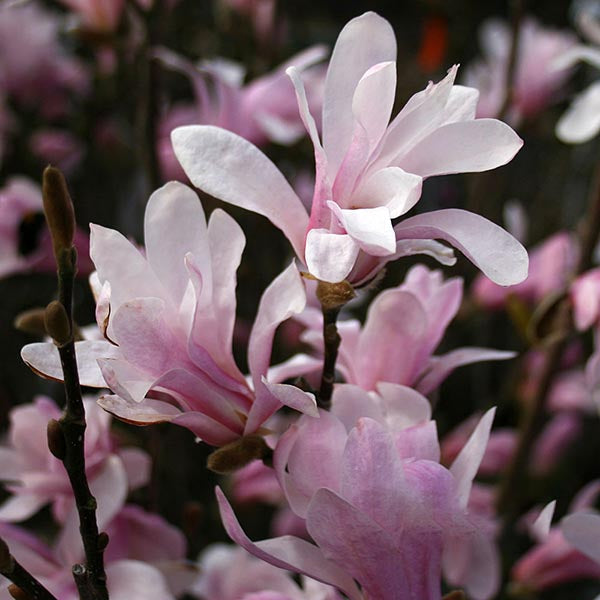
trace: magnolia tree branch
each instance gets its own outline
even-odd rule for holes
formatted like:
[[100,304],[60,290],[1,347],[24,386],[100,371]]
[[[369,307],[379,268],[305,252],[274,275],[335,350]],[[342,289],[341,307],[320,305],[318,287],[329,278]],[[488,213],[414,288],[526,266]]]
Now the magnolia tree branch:
[[57,598],[52,594],[31,574],[12,556],[7,545],[4,540],[0,539],[0,574],[14,583],[9,588],[9,593],[15,598],[26,598],[30,600],[57,600]]
[[85,555],[84,573],[75,578],[81,600],[108,600],[108,595],[103,558],[104,550],[108,542],[108,535],[99,533],[96,518],[96,501],[90,490],[85,470],[84,439],[86,426],[85,413],[78,373],[73,332],[72,305],[74,279],[76,272],[76,252],[72,242],[75,228],[74,209],[62,173],[53,167],[49,167],[44,171],[43,186],[44,209],[52,238],[57,265],[59,292],[59,299],[48,306],[45,312],[45,328],[57,345],[63,371],[66,403],[62,417],[59,421],[51,420],[48,425],[48,443],[51,453],[63,462],[72,488],[79,517],[81,534]]
[[[571,308],[566,289],[561,299],[555,307],[545,350],[543,363],[534,395],[523,414],[519,428],[519,436],[516,450],[501,483],[497,502],[499,510],[506,515],[508,524],[519,512],[518,499],[519,495],[515,493],[523,483],[527,471],[531,450],[544,422],[545,412],[548,393],[560,366],[560,362],[570,335],[574,333],[571,315]],[[600,235],[600,167],[596,175],[582,227],[580,238],[580,252],[578,261],[571,275],[571,280],[588,270],[592,266],[594,250]]]
[[524,11],[524,0],[512,0],[511,5],[511,42],[506,70],[505,93],[503,101],[497,118],[503,121],[507,118],[510,106],[514,98],[516,74],[520,41],[520,35]]
[[342,307],[355,296],[354,288],[346,281],[338,283],[327,283],[319,280],[317,287],[316,295],[321,305],[323,318],[324,358],[320,387],[317,397],[318,406],[326,410],[330,408],[335,378],[335,369],[339,346],[342,341],[337,329],[337,318]]

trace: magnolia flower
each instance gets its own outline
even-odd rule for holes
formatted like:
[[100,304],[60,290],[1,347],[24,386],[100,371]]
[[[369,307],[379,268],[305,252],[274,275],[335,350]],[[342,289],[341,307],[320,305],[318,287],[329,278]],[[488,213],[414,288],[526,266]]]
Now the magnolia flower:
[[[42,194],[38,185],[23,177],[12,177],[0,191],[0,278],[16,273],[32,271],[55,272],[56,266],[50,235],[46,227],[42,206]],[[74,243],[78,251],[78,272],[85,276],[91,272],[92,266],[89,256],[89,238],[78,228],[75,233]]]
[[339,594],[331,587],[303,576],[303,588],[297,585],[289,574],[252,556],[241,548],[218,543],[207,548],[200,557],[199,562],[201,575],[191,592],[203,600],[341,600]]
[[[195,193],[181,183],[170,182],[151,195],[145,214],[145,254],[118,232],[92,224],[91,256],[97,269],[96,287],[97,299],[96,316],[106,341],[87,340],[76,344],[81,384],[96,387],[109,387],[114,393],[98,400],[101,406],[123,420],[140,425],[162,422],[171,422],[188,428],[208,444],[219,446],[256,431],[284,403],[311,414],[316,412],[314,397],[292,386],[271,383],[265,379],[276,327],[283,321],[304,308],[306,294],[298,271],[293,263],[279,275],[263,293],[248,345],[248,357],[251,385],[235,364],[231,348],[236,305],[235,275],[245,243],[243,232],[233,219],[221,210],[214,210],[207,226],[202,207]],[[32,344],[23,349],[22,358],[38,372],[54,379],[62,379],[58,353],[52,344]]]
[[[519,29],[518,50],[515,67],[510,104],[506,108],[507,120],[516,127],[524,119],[534,117],[550,104],[556,100],[572,70],[567,66],[558,69],[555,65],[556,59],[575,46],[576,38],[572,33],[543,26],[532,17],[526,17],[522,22]],[[468,66],[464,78],[465,85],[479,89],[480,95],[477,111],[477,117],[498,117],[504,106],[506,92],[509,87],[506,80],[512,41],[510,25],[497,19],[489,19],[480,27],[480,44],[483,50],[484,57]]]
[[[191,585],[194,572],[185,562],[185,540],[183,534],[167,523],[159,516],[148,513],[135,506],[125,506],[107,523],[104,516],[99,512],[99,525],[109,533],[109,542],[104,557],[106,568],[108,589],[111,599],[124,600],[139,598],[146,600],[172,600]],[[72,575],[72,565],[83,560],[83,551],[77,525],[67,536],[64,530],[59,534],[58,541],[53,547],[49,547],[27,531],[5,523],[0,523],[0,535],[7,543],[13,556],[53,594],[62,600],[75,600],[79,598]],[[0,576],[0,600],[9,600],[13,598],[6,589],[11,582]],[[99,511],[103,510],[99,504]]]
[[295,56],[272,72],[244,84],[245,70],[241,64],[219,58],[203,62],[198,66],[166,49],[159,49],[154,54],[167,67],[178,71],[190,78],[196,99],[195,105],[180,103],[163,117],[159,131],[158,150],[161,161],[161,168],[165,177],[175,174],[179,179],[181,170],[174,156],[170,136],[175,127],[194,124],[213,125],[227,129],[257,145],[264,145],[270,141],[286,145],[296,142],[304,133],[304,127],[298,112],[294,89],[285,71],[291,64],[301,69],[308,80],[307,84],[311,106],[315,111],[321,108],[324,71],[318,63],[323,60],[327,51],[324,46],[313,46]]
[[529,274],[526,280],[514,286],[506,287],[499,286],[485,276],[480,274],[475,281],[472,288],[472,292],[477,302],[487,308],[495,309],[500,308],[505,304],[508,298],[514,296],[530,304],[538,304],[548,293],[559,291],[567,284],[567,280],[575,265],[578,253],[577,244],[573,237],[565,232],[558,232],[531,249],[530,253]]
[[[46,432],[48,420],[61,418],[61,411],[50,398],[40,397],[31,404],[22,405],[12,409],[10,416],[11,426],[8,434],[9,444],[0,448],[0,479],[12,495],[0,507],[0,521],[22,521],[32,516],[45,505],[52,503],[53,517],[63,524],[74,507],[72,489],[64,465],[48,451]],[[86,473],[92,490],[104,510],[117,512],[124,503],[129,490],[141,487],[147,483],[150,473],[150,458],[144,451],[136,448],[119,448],[110,431],[110,416],[98,407],[93,399],[85,398],[85,403],[87,425],[84,448],[86,464]]]
[[467,509],[472,482],[484,451],[493,417],[493,410],[485,415],[470,440],[449,470],[439,464],[439,446],[434,422],[405,417],[404,426],[384,424],[369,417],[360,418],[350,430],[333,414],[322,411],[319,420],[303,416],[279,441],[274,454],[274,465],[281,485],[293,511],[306,520],[306,526],[315,544],[289,536],[253,543],[246,537],[223,493],[217,487],[217,495],[225,528],[232,539],[252,554],[274,565],[308,575],[337,588],[352,600],[367,598],[382,600],[441,600],[440,580],[443,560],[447,578],[453,584],[462,583],[474,599],[490,598],[498,585],[498,565],[496,552],[489,539],[470,518]]
[[[567,110],[558,121],[556,127],[556,135],[562,142],[574,144],[587,142],[596,136],[600,130],[600,81],[596,80],[576,96]],[[555,68],[568,67],[580,61],[587,63],[596,68],[600,68],[600,39],[598,35],[598,18],[590,12],[582,10],[577,19],[583,34],[593,45],[588,46],[582,45],[576,46],[564,54],[555,64]]]
[[[440,342],[447,327],[456,314],[461,304],[463,283],[459,277],[444,281],[440,270],[433,271],[422,265],[415,265],[408,273],[403,284],[380,293],[370,305],[364,325],[355,319],[337,321],[341,340],[336,367],[347,382],[368,390],[374,390],[379,382],[391,382],[413,387],[422,393],[429,394],[457,367],[480,361],[512,358],[514,353],[490,349],[470,347],[456,349],[442,356],[434,356],[433,352]],[[309,308],[297,318],[307,327],[300,339],[311,346],[320,358],[323,353],[322,316],[318,309]],[[320,368],[323,361],[301,354],[273,370],[273,375],[292,377]]]
[[6,2],[0,3],[0,89],[8,96],[12,96],[25,105],[38,107],[47,117],[65,113],[70,95],[84,93],[88,85],[88,76],[80,62],[66,53],[59,43],[60,22],[57,17],[33,1],[24,3]]
[[[591,543],[598,531],[592,518],[599,519],[596,515],[590,514],[590,507],[594,504],[600,490],[599,481],[593,481],[582,489],[574,499],[568,511],[570,515],[565,518],[562,526],[550,527],[554,511],[555,501],[546,506],[532,527],[532,534],[538,543],[515,563],[511,573],[512,579],[520,587],[531,592],[539,592],[560,584],[584,578],[600,578],[600,565],[596,556],[590,556]],[[581,527],[584,523],[589,527],[583,535]],[[596,538],[596,548],[598,548],[598,538]],[[579,549],[579,539],[583,548]]]
[[511,160],[523,142],[506,124],[491,119],[474,119],[478,91],[454,85],[457,67],[453,67],[443,81],[413,96],[392,122],[388,124],[395,98],[396,72],[396,40],[388,22],[371,11],[349,22],[339,34],[327,72],[323,104],[323,140],[321,144],[298,70],[287,69],[296,89],[300,113],[315,148],[316,184],[309,218],[301,201],[273,163],[253,145],[230,132],[210,126],[189,126],[176,129],[171,136],[176,156],[193,184],[219,199],[264,215],[286,235],[300,259],[316,278],[333,283],[346,279],[355,285],[371,279],[384,263],[399,256],[420,253],[431,254],[445,264],[454,263],[453,252],[433,239],[443,239],[460,249],[487,275],[502,286],[517,283],[527,276],[527,255],[521,245],[501,228],[474,214],[455,209],[437,211],[408,218],[393,227],[392,221],[408,212],[420,198],[423,179],[435,175],[492,169]]

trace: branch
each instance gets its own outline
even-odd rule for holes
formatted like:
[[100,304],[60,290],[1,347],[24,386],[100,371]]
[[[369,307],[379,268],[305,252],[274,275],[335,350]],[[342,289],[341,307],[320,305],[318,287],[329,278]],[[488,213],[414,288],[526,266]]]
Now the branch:
[[[72,488],[79,517],[81,534],[85,555],[85,573],[75,578],[82,600],[108,600],[108,594],[103,559],[103,553],[108,541],[106,534],[99,534],[96,518],[96,501],[90,491],[85,469],[84,438],[86,426],[85,413],[80,386],[74,344],[72,311],[74,278],[76,273],[76,251],[72,244],[75,227],[74,210],[62,173],[53,167],[47,167],[44,172],[43,185],[44,210],[52,238],[58,270],[59,299],[48,306],[45,312],[45,323],[48,334],[53,338],[58,348],[64,377],[66,404],[61,420],[48,423],[48,443],[50,451],[63,462]],[[84,576],[87,581],[87,590],[85,594],[81,580]]]
[[506,85],[504,98],[498,114],[498,119],[504,121],[506,118],[512,102],[514,98],[514,87],[520,40],[520,34],[524,10],[524,0],[512,0],[511,5],[511,43],[506,71],[506,77],[505,81]]

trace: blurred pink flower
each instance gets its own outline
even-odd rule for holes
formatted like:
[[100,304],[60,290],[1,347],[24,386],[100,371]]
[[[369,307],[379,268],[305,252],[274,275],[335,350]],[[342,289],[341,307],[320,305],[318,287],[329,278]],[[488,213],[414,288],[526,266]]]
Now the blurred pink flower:
[[35,131],[32,135],[29,143],[32,154],[38,158],[44,165],[49,164],[56,166],[67,174],[77,167],[83,157],[85,150],[83,144],[71,133],[67,130],[46,128]]
[[[172,600],[191,585],[194,571],[185,564],[185,541],[182,534],[157,515],[152,515],[135,506],[124,506],[117,516],[108,523],[101,519],[101,527],[106,529],[110,537],[105,557],[108,588],[112,600],[129,600],[140,597],[146,600]],[[75,600],[79,598],[72,575],[72,564],[81,562],[83,555],[78,530],[67,536],[61,530],[56,546],[48,547],[32,534],[18,527],[0,522],[0,535],[7,543],[13,556],[52,593],[62,600]],[[10,581],[0,576],[0,600],[9,600],[13,597],[6,591]]]
[[208,547],[200,556],[199,563],[201,575],[191,591],[202,600],[341,600],[339,594],[331,587],[305,577],[302,588],[295,583],[289,573],[255,558],[241,548],[219,544]]
[[[412,387],[424,394],[430,394],[457,367],[485,360],[500,360],[512,358],[515,353],[483,348],[469,347],[459,348],[440,356],[432,355],[442,338],[447,327],[458,311],[462,298],[462,279],[454,278],[444,281],[440,270],[431,270],[423,265],[416,265],[409,270],[403,284],[380,293],[370,305],[364,325],[354,319],[338,321],[338,330],[342,338],[336,367],[347,382],[368,390],[374,390],[379,382],[390,382]],[[308,308],[296,318],[307,327],[300,337],[302,341],[312,347],[319,360],[311,356],[299,355],[278,367],[280,376],[291,377],[308,373],[322,367],[323,342],[321,310]]]
[[559,232],[536,246],[530,251],[529,274],[527,278],[519,284],[507,287],[500,287],[482,274],[477,277],[472,288],[472,292],[477,302],[487,308],[497,309],[503,307],[509,297],[514,296],[530,304],[537,304],[549,293],[559,291],[566,285],[567,279],[575,264],[578,252],[576,243],[572,236],[565,232]]
[[[555,64],[556,59],[575,46],[577,38],[570,32],[543,26],[531,16],[522,21],[520,29],[512,95],[507,112],[507,121],[516,127],[525,119],[534,117],[549,105],[557,101],[572,70],[567,66],[558,69]],[[477,117],[500,117],[508,86],[506,79],[512,40],[510,25],[498,19],[489,19],[482,24],[480,31],[480,42],[484,56],[467,67],[464,79],[465,84],[478,90],[480,94],[477,109]]]
[[441,238],[458,248],[495,282],[506,286],[523,281],[527,272],[527,254],[521,245],[503,229],[474,214],[452,208],[411,217],[393,227],[392,221],[408,212],[419,201],[423,178],[444,174],[485,171],[509,162],[520,148],[523,142],[506,124],[490,119],[475,119],[477,90],[453,85],[457,70],[454,66],[443,81],[413,96],[390,124],[389,120],[395,100],[396,78],[396,39],[389,23],[371,11],[350,21],[339,34],[327,72],[323,104],[323,146],[309,108],[300,74],[294,67],[287,69],[296,89],[300,114],[315,147],[316,181],[310,218],[301,201],[274,164],[252,144],[230,132],[210,126],[189,126],[176,129],[171,136],[176,155],[193,184],[219,199],[267,216],[289,239],[295,251],[311,273],[320,280],[335,282],[347,279],[355,285],[370,280],[385,263],[400,256],[421,253],[431,254],[446,265],[455,261],[450,250],[433,239]]
[[[182,183],[170,182],[155,192],[148,202],[145,217],[145,255],[117,231],[92,225],[91,256],[96,266],[98,282],[96,316],[106,341],[84,341],[76,344],[81,383],[93,387],[109,387],[114,393],[98,400],[101,406],[123,420],[140,425],[162,422],[171,422],[188,428],[208,444],[219,446],[256,431],[283,404],[315,415],[315,398],[293,386],[270,383],[266,378],[275,330],[280,323],[305,307],[305,291],[299,272],[293,264],[283,271],[263,293],[248,344],[248,357],[251,385],[238,368],[232,355],[232,338],[236,306],[236,272],[245,243],[244,234],[234,220],[221,210],[214,210],[207,226],[198,196]],[[23,348],[22,358],[38,372],[55,379],[62,379],[58,353],[52,344],[32,344]]]
[[32,0],[26,3],[8,2],[0,3],[0,87],[7,96],[11,96],[25,105],[36,107],[47,117],[66,114],[71,96],[86,93],[88,86],[88,75],[83,64],[64,50],[59,43],[60,20],[56,16]]
[[272,72],[244,84],[245,69],[242,65],[220,58],[202,62],[198,67],[190,61],[164,48],[155,51],[156,56],[166,67],[179,71],[188,77],[193,86],[196,99],[195,104],[178,104],[163,116],[159,128],[158,150],[161,161],[161,169],[165,178],[185,179],[174,155],[170,137],[172,130],[179,126],[198,124],[219,126],[229,130],[259,146],[272,142],[287,145],[294,143],[304,135],[304,127],[298,111],[294,89],[285,71],[292,64],[303,71],[307,79],[308,94],[313,110],[318,111],[322,104],[324,69],[319,63],[326,55],[326,48],[322,46],[313,46],[293,57]]
[[[588,540],[596,540],[597,545],[600,538],[595,537],[598,530],[587,518],[600,490],[599,481],[593,481],[582,489],[576,496],[571,504],[569,512],[572,516],[566,518],[563,523],[568,523],[565,531],[559,525],[550,529],[554,503],[546,507],[534,526],[533,531],[538,543],[515,563],[511,572],[512,580],[526,591],[537,593],[560,584],[584,578],[600,579],[600,565],[595,558],[590,558],[588,552],[581,553],[576,544],[572,544],[565,534],[576,541],[583,538],[578,531],[582,522],[590,526],[586,536]],[[583,517],[584,521],[578,521]]]
[[[33,403],[16,407],[10,413],[11,426],[8,435],[9,444],[0,448],[0,479],[12,495],[0,507],[0,521],[22,521],[32,516],[46,504],[51,504],[54,517],[62,524],[74,507],[72,491],[64,465],[49,452],[47,444],[46,429],[49,419],[60,419],[61,412],[53,400],[40,396]],[[137,448],[119,448],[110,431],[110,415],[99,408],[93,399],[87,398],[85,402],[87,426],[85,440],[86,473],[92,490],[103,509],[116,512],[120,509],[130,489],[136,489],[146,484],[149,478],[150,468],[149,455]]]
[[[0,191],[0,277],[29,271],[48,272],[55,272],[56,266],[50,236],[46,226],[42,210],[42,197],[40,188],[35,182],[23,177],[12,177]],[[86,276],[94,269],[89,256],[89,237],[77,228],[75,234],[74,243],[78,251],[78,274]]]
[[536,440],[531,459],[532,471],[539,476],[543,476],[551,472],[564,456],[567,449],[580,435],[582,430],[582,420],[580,415],[574,412],[562,412],[553,416],[545,426]]
[[362,418],[349,430],[331,413],[321,411],[319,420],[304,416],[283,435],[275,450],[274,466],[292,510],[304,519],[315,544],[289,536],[253,543],[246,537],[221,490],[217,489],[222,518],[228,534],[246,550],[271,564],[305,574],[336,587],[351,599],[376,598],[380,600],[440,600],[442,563],[449,583],[464,585],[471,597],[479,600],[491,597],[498,585],[498,556],[488,534],[481,531],[470,518],[467,509],[472,482],[485,449],[493,417],[493,410],[486,414],[460,455],[449,470],[439,464],[439,451],[435,423],[431,421],[391,428],[370,418]]
[[582,274],[571,284],[570,291],[570,295],[573,307],[573,316],[576,327],[581,331],[600,324],[600,268],[594,268]]

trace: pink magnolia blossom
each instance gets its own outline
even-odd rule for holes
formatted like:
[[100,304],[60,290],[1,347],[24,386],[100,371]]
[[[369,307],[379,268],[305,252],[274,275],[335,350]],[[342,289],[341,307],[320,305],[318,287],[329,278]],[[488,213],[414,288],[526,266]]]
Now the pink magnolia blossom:
[[77,14],[84,28],[97,32],[103,32],[107,33],[115,30],[119,24],[125,3],[125,0],[58,0],[63,4]]
[[[0,479],[12,495],[0,507],[0,521],[22,521],[30,517],[45,505],[51,504],[54,517],[61,523],[65,522],[73,508],[72,491],[64,465],[48,451],[46,429],[49,419],[60,419],[61,411],[51,399],[39,396],[33,403],[16,407],[10,413],[11,424],[8,436],[8,445],[0,447]],[[136,489],[146,484],[150,473],[150,460],[146,453],[136,448],[119,448],[110,431],[110,416],[98,407],[93,399],[87,398],[85,402],[87,426],[85,440],[86,473],[92,490],[104,510],[116,512],[120,509],[130,489]]]
[[[271,383],[266,378],[275,330],[280,323],[305,307],[305,291],[298,271],[293,263],[279,275],[263,293],[248,345],[251,385],[235,364],[231,348],[236,305],[235,275],[245,243],[243,232],[233,219],[221,210],[214,210],[207,226],[202,207],[195,193],[181,183],[170,182],[151,195],[145,214],[145,255],[117,231],[92,225],[91,256],[97,269],[97,320],[106,341],[87,340],[76,344],[81,383],[93,387],[109,387],[115,395],[104,396],[99,402],[101,406],[123,420],[140,425],[162,422],[170,422],[186,427],[207,443],[219,446],[256,431],[283,403],[311,414],[316,412],[314,397],[293,386]],[[38,372],[57,379],[62,377],[58,353],[50,344],[32,344],[23,349],[22,358]]]
[[6,2],[0,3],[0,89],[8,96],[12,96],[25,105],[38,107],[47,117],[66,113],[70,94],[83,94],[88,88],[88,76],[83,65],[60,46],[58,37],[60,26],[59,19],[34,1],[24,3]]
[[[523,20],[519,31],[518,48],[515,69],[512,96],[508,107],[507,120],[516,127],[525,119],[534,117],[550,104],[556,101],[571,73],[571,69],[567,66],[560,68],[555,67],[555,60],[576,45],[576,38],[571,32],[545,27],[532,17],[528,17]],[[484,22],[480,30],[480,43],[485,56],[467,67],[464,79],[465,84],[479,90],[480,96],[477,112],[477,117],[498,117],[503,107],[508,86],[506,79],[512,40],[510,25],[497,19],[491,19]]]
[[[16,273],[32,271],[47,272],[54,272],[56,268],[51,239],[46,227],[42,211],[42,195],[38,185],[23,177],[12,177],[0,191],[0,278]],[[89,275],[93,266],[89,258],[89,238],[78,228],[75,234],[74,242],[78,252],[78,270],[81,275]]]
[[[142,599],[149,600],[172,600],[191,585],[194,571],[185,565],[185,540],[182,534],[157,515],[152,515],[135,506],[126,506],[106,524],[105,516],[100,515],[99,525],[109,533],[109,542],[105,556],[108,589],[111,599],[120,600]],[[60,533],[56,544],[50,548],[24,529],[5,523],[0,523],[0,535],[7,543],[15,558],[60,600],[75,600],[79,598],[71,572],[72,564],[83,561],[83,553],[77,527],[74,531],[75,535],[64,535],[64,530]],[[0,600],[9,600],[13,597],[7,591],[9,581],[0,576]]]
[[464,585],[474,599],[490,598],[498,585],[498,562],[494,546],[469,515],[467,508],[472,482],[485,449],[494,411],[487,413],[450,470],[440,465],[435,422],[405,419],[405,426],[384,424],[368,417],[360,418],[350,430],[333,414],[322,411],[319,420],[304,416],[283,435],[275,450],[274,465],[281,485],[294,512],[303,518],[315,544],[289,536],[253,543],[246,537],[223,493],[217,489],[222,518],[228,534],[246,550],[271,564],[305,574],[336,587],[352,600],[367,598],[382,600],[440,600],[442,561],[449,583]]
[[[338,328],[341,338],[337,368],[347,382],[368,390],[374,390],[379,382],[389,382],[414,387],[423,394],[430,394],[457,367],[484,360],[499,360],[513,357],[514,353],[490,349],[470,347],[456,349],[441,356],[434,356],[433,352],[440,342],[447,327],[458,311],[462,298],[462,279],[454,278],[444,281],[441,271],[429,269],[422,265],[415,265],[408,273],[403,284],[380,293],[370,305],[364,325],[355,319],[338,321]],[[301,337],[302,341],[312,346],[317,356],[323,356],[322,317],[320,310],[310,308],[297,318],[307,326]],[[309,372],[321,367],[321,361],[310,357],[300,356],[292,359],[281,372],[288,377]]]
[[487,308],[497,309],[503,306],[509,297],[514,296],[530,304],[538,304],[547,294],[563,289],[567,282],[567,278],[575,265],[578,251],[575,241],[571,235],[565,232],[559,232],[536,246],[530,251],[529,274],[527,279],[516,285],[508,287],[501,287],[483,275],[479,275],[473,285],[472,292],[477,302]]
[[303,581],[303,589],[296,584],[289,574],[252,556],[241,548],[219,544],[208,547],[202,554],[199,561],[201,575],[191,592],[202,600],[341,600],[339,594],[331,587],[305,577]]
[[313,110],[319,110],[322,104],[324,69],[318,64],[326,56],[326,48],[322,46],[313,46],[296,55],[272,72],[244,84],[245,69],[242,65],[223,59],[207,60],[198,66],[166,49],[157,50],[156,55],[166,67],[177,70],[189,78],[195,93],[195,104],[179,103],[163,116],[159,131],[158,148],[163,176],[181,178],[182,171],[174,155],[170,137],[171,133],[176,127],[195,124],[214,125],[231,131],[259,146],[272,142],[287,145],[294,143],[304,134],[304,127],[298,111],[294,88],[285,71],[291,64],[302,70],[307,80],[308,94]]
[[[570,516],[565,519],[563,523],[568,523],[565,531],[559,526],[550,527],[554,509],[554,503],[549,504],[540,515],[533,528],[533,533],[538,543],[515,563],[511,573],[512,579],[520,587],[531,592],[540,592],[560,584],[584,578],[600,578],[600,566],[596,558],[590,558],[588,552],[578,550],[578,544],[572,544],[569,538],[577,540],[579,536],[578,528],[582,522],[589,523],[586,518],[591,516],[589,507],[593,505],[600,489],[599,481],[594,481],[584,487],[574,499],[569,510]],[[596,533],[593,523],[587,533],[587,540],[593,539]],[[573,521],[575,525],[571,531]],[[579,521],[583,516],[585,520]]]
[[588,271],[581,275],[571,284],[570,291],[570,295],[573,307],[573,315],[576,328],[582,331],[600,323],[600,268],[596,268]]
[[339,34],[327,72],[323,104],[323,140],[321,144],[298,69],[287,69],[295,87],[301,116],[315,147],[316,181],[310,218],[301,201],[274,164],[252,144],[230,132],[211,126],[189,126],[176,129],[171,136],[176,155],[193,184],[219,199],[266,216],[288,237],[295,251],[311,273],[320,280],[335,282],[345,279],[355,284],[370,280],[385,262],[400,256],[419,253],[431,254],[447,265],[454,262],[452,251],[433,239],[441,238],[458,248],[497,284],[508,285],[523,281],[527,272],[527,254],[521,245],[501,228],[474,214],[453,208],[410,217],[393,226],[392,221],[408,212],[420,198],[423,179],[436,175],[489,170],[511,161],[523,142],[506,124],[492,119],[474,119],[478,91],[453,84],[458,67],[453,67],[444,80],[413,96],[399,114],[389,123],[395,98],[396,76],[396,40],[390,24],[372,11],[350,21]]

